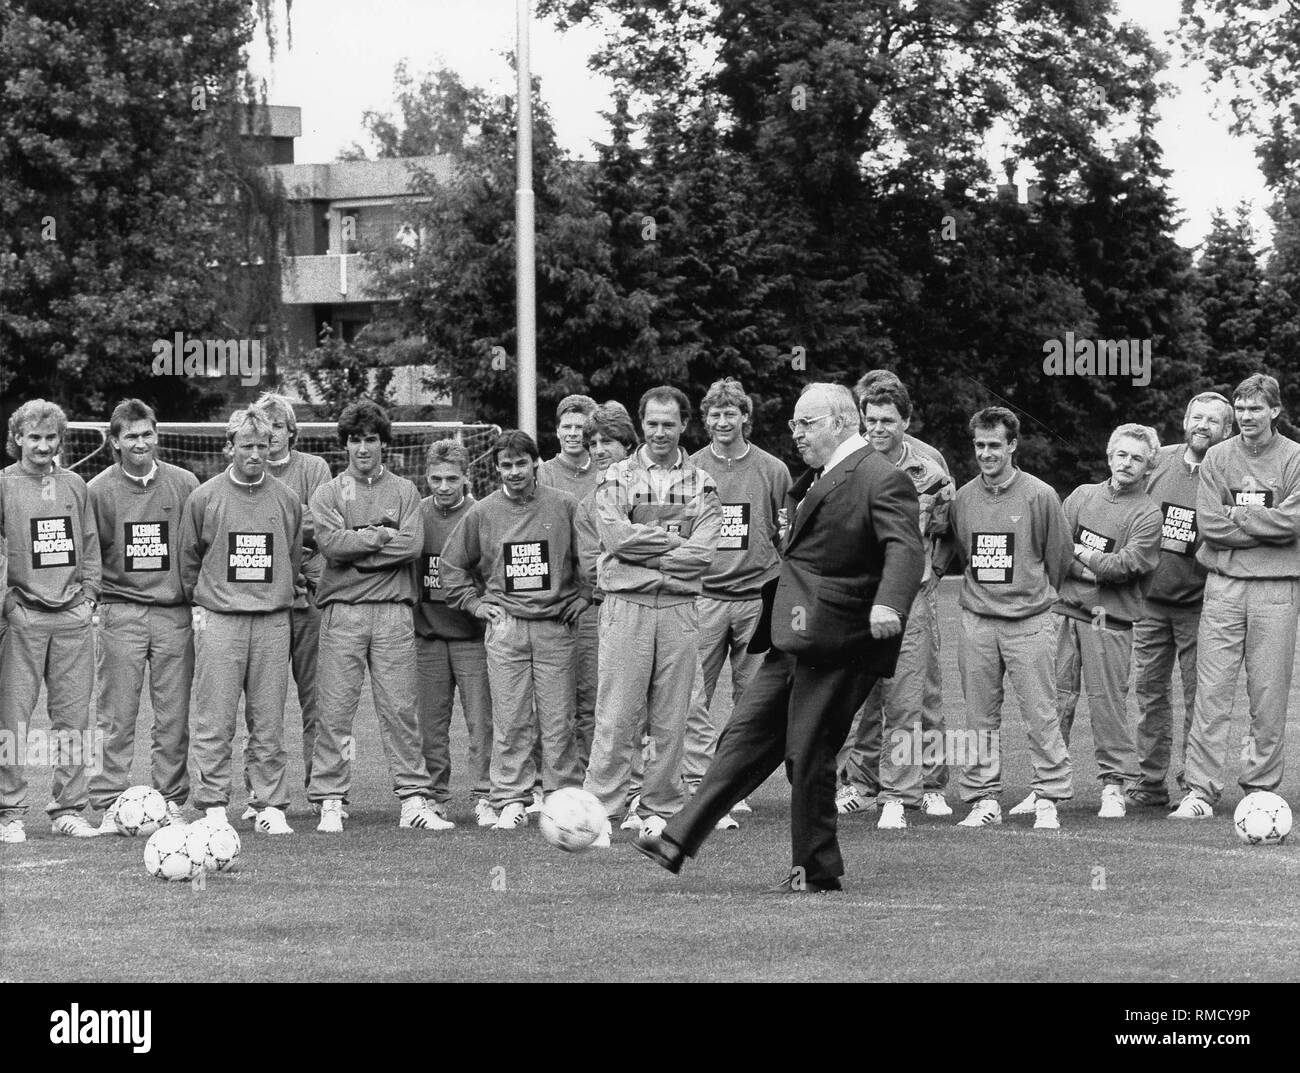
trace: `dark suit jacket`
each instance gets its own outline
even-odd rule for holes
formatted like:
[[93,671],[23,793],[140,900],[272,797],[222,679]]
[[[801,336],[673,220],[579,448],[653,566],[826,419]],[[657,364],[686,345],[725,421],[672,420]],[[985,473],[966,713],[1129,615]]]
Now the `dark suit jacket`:
[[879,641],[870,637],[869,616],[873,603],[885,605],[906,616],[919,589],[925,560],[918,519],[918,499],[913,482],[869,445],[852,454],[811,488],[814,473],[809,469],[792,488],[786,502],[792,529],[781,549],[782,560],[780,576],[765,587],[763,615],[749,649],[758,653],[772,646],[809,664],[831,666],[860,664],[878,676],[892,676],[901,645],[901,636]]

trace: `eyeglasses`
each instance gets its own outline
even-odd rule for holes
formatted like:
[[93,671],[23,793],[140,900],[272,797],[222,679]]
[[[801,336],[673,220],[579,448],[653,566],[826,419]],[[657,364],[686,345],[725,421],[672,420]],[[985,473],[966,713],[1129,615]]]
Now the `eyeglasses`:
[[810,428],[813,423],[820,421],[832,416],[832,413],[828,412],[812,418],[802,418],[791,420],[787,422],[789,428],[792,433],[802,432],[806,433]]

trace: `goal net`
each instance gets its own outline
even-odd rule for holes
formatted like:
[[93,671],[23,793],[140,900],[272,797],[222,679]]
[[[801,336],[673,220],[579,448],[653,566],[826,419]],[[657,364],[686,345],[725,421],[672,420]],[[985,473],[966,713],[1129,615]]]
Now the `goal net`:
[[[470,477],[475,497],[482,499],[499,483],[492,462],[491,447],[501,429],[498,425],[448,422],[394,422],[384,462],[391,470],[415,482],[422,497],[428,494],[424,479],[427,446],[440,439],[454,438],[463,444],[471,458]],[[202,483],[224,470],[230,464],[224,452],[226,441],[224,423],[194,423],[158,422],[158,458],[193,472]],[[61,453],[61,463],[87,480],[115,463],[108,437],[108,422],[69,422]],[[295,450],[324,457],[334,475],[341,473],[347,466],[346,452],[339,442],[335,422],[298,422]]]

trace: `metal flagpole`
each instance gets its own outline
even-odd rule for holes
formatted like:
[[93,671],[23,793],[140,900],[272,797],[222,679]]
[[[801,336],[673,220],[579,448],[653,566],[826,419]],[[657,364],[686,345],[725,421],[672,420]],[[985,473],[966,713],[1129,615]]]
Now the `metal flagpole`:
[[518,428],[537,438],[536,388],[535,250],[534,193],[532,187],[532,128],[529,48],[530,0],[517,0],[517,174],[516,197],[517,349],[517,400]]

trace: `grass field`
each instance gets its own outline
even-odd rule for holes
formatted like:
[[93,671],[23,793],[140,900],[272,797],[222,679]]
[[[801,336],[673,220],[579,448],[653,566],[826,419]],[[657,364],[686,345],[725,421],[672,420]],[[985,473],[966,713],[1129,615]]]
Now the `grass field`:
[[[673,878],[616,840],[613,851],[567,856],[546,845],[535,827],[511,833],[474,828],[460,777],[452,812],[460,827],[443,835],[399,830],[369,700],[357,722],[358,770],[351,819],[343,836],[319,835],[299,791],[288,816],[298,834],[270,839],[237,822],[245,847],[238,874],[210,877],[204,890],[152,880],[142,868],[143,839],[107,838],[79,841],[51,836],[41,811],[49,795],[49,772],[32,768],[28,844],[0,847],[0,981],[123,980],[196,981],[303,980],[1125,980],[1129,981],[1292,980],[1300,977],[1300,840],[1275,848],[1247,848],[1232,833],[1230,812],[1237,802],[1235,746],[1223,815],[1193,824],[1168,821],[1163,811],[1132,808],[1126,821],[1097,820],[1099,796],[1085,700],[1075,730],[1076,799],[1061,809],[1062,832],[1033,832],[1031,816],[980,830],[958,829],[954,820],[913,820],[907,832],[877,832],[872,815],[841,822],[847,890],[837,897],[773,897],[760,894],[788,868],[787,786],[778,774],[752,798],[755,810],[738,832],[717,834],[680,878]],[[946,710],[952,726],[964,723],[956,670],[955,581],[941,589]],[[1026,791],[1029,774],[1019,717],[1012,705],[1003,744],[1006,809]],[[1292,765],[1281,791],[1295,807],[1300,744],[1294,723],[1288,735]],[[302,785],[296,708],[285,721],[295,790]],[[149,715],[141,716],[134,779],[141,782]],[[1246,722],[1244,692],[1238,692],[1232,741],[1239,741]],[[453,739],[453,761],[463,759],[463,733]]]

